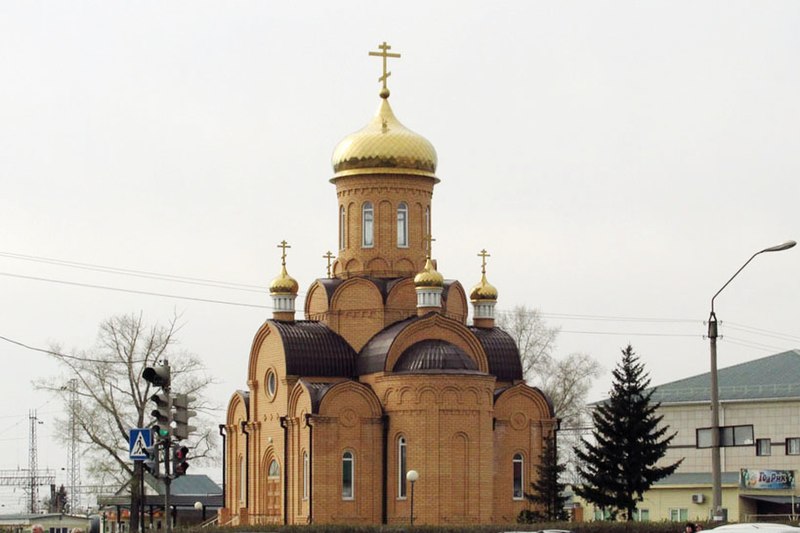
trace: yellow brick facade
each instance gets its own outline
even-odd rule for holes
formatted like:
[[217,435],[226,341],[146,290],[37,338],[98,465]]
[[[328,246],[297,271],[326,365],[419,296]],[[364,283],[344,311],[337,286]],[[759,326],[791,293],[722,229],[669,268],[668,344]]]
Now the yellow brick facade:
[[[423,269],[430,254],[435,157],[432,146],[396,122],[386,100],[368,132],[351,135],[335,152],[337,211],[330,216],[339,225],[339,252],[333,265],[333,278],[312,281],[304,302],[305,320],[295,320],[294,309],[281,308],[255,334],[249,358],[246,390],[232,394],[225,425],[225,500],[220,523],[230,525],[331,523],[354,524],[403,524],[410,520],[413,491],[415,524],[467,524],[510,523],[529,505],[514,486],[530,486],[545,440],[557,423],[548,398],[523,382],[518,351],[510,336],[494,327],[493,318],[481,317],[472,328],[467,323],[467,294],[460,282],[428,276],[415,284],[415,275]],[[416,307],[420,290],[437,299],[433,307]],[[410,469],[419,472],[419,479],[412,486],[405,476]]]

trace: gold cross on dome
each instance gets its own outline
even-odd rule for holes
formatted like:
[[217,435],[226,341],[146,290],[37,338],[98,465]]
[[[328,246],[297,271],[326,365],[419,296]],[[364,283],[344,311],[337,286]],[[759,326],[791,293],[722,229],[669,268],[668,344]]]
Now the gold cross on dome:
[[398,53],[391,53],[387,51],[391,49],[391,46],[384,42],[378,46],[381,52],[373,51],[368,52],[369,56],[382,57],[382,76],[378,78],[378,81],[382,82],[383,86],[382,85],[381,97],[385,92],[388,97],[387,79],[391,74],[391,72],[387,71],[387,58],[399,58],[402,56]]
[[485,274],[486,270],[486,258],[491,256],[489,255],[485,249],[482,249],[480,253],[476,254],[482,258],[482,273]]
[[281,257],[282,261],[282,265],[285,266],[286,253],[286,249],[292,247],[284,240],[282,240],[280,244],[276,247],[281,248],[282,248],[282,255]]
[[324,255],[322,257],[327,259],[327,277],[330,278],[331,276],[331,261],[334,257],[334,256],[331,251],[329,251]]
[[427,236],[423,237],[423,241],[426,243],[426,247],[428,251],[427,257],[430,258],[432,255],[432,242],[436,241],[437,240],[431,236],[433,235],[428,234]]

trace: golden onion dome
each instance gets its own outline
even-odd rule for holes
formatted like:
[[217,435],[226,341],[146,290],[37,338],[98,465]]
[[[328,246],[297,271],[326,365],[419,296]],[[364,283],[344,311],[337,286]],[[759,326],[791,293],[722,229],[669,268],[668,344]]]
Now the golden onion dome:
[[470,296],[470,301],[487,300],[497,300],[498,296],[498,292],[496,288],[488,282],[484,273],[480,282],[471,289]]
[[332,164],[335,174],[333,179],[348,175],[372,173],[376,172],[427,176],[439,181],[435,174],[437,163],[437,155],[433,146],[427,139],[403,126],[395,116],[389,104],[387,91],[381,93],[381,103],[377,113],[366,127],[345,137],[335,148],[332,158]]
[[288,274],[285,265],[282,265],[280,274],[270,282],[269,290],[271,294],[291,294],[296,295],[299,287],[298,282]]
[[422,271],[417,274],[414,279],[414,284],[416,288],[427,287],[443,287],[444,283],[444,278],[435,268],[430,258],[427,258],[426,263]]

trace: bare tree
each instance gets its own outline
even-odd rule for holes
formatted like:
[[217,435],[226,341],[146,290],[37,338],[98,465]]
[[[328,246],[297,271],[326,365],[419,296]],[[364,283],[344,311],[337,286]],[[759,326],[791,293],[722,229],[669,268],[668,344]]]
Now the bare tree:
[[574,483],[578,478],[577,473],[580,465],[573,451],[574,447],[579,443],[583,425],[588,425],[589,413],[586,404],[588,393],[594,380],[599,377],[603,369],[601,365],[587,354],[574,353],[560,359],[554,355],[556,348],[556,340],[561,328],[548,326],[542,315],[540,310],[517,305],[511,313],[499,314],[497,319],[498,325],[509,333],[517,343],[522,361],[523,375],[528,383],[541,389],[552,401],[556,415],[561,421],[561,427],[566,431],[561,431],[558,438],[559,458],[566,465],[565,482]]
[[511,312],[499,314],[497,318],[498,325],[512,336],[516,342],[521,356],[523,375],[528,383],[535,383],[537,378],[549,369],[555,344],[560,328],[547,326],[538,309],[530,309],[525,306],[517,306]]
[[[202,363],[196,356],[177,349],[178,316],[174,316],[166,325],[146,325],[141,314],[111,316],[100,324],[95,347],[88,350],[65,355],[55,346],[50,352],[63,366],[67,375],[40,380],[35,384],[38,389],[47,391],[61,398],[66,406],[73,405],[68,401],[70,390],[63,385],[71,378],[78,379],[77,396],[72,415],[78,426],[77,438],[82,447],[86,470],[93,482],[105,485],[123,486],[130,483],[131,493],[131,530],[135,532],[138,524],[138,511],[141,500],[140,487],[142,472],[141,463],[129,460],[129,429],[149,426],[151,406],[148,399],[156,392],[142,376],[143,369],[168,359],[171,369],[173,391],[190,394],[198,399],[191,407],[199,413],[208,412],[211,407],[202,393],[213,380],[206,375]],[[214,448],[215,441],[211,423],[200,418],[196,424],[199,428],[191,438],[194,457],[209,457]],[[59,432],[65,440],[70,438],[69,419],[57,420]]]
[[603,367],[588,355],[581,353],[572,353],[561,359],[550,359],[545,366],[545,372],[539,376],[538,384],[549,396],[554,406],[556,412],[565,427],[576,427],[588,420],[588,413],[586,405],[586,400],[593,381],[600,376]]

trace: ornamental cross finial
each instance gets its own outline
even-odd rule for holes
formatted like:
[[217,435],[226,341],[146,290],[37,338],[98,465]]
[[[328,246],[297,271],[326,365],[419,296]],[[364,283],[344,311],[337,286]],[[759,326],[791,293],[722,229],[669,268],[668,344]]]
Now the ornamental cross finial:
[[387,71],[387,58],[399,58],[402,56],[398,53],[392,53],[388,52],[392,47],[385,42],[377,46],[381,52],[373,51],[368,52],[369,56],[373,56],[382,57],[382,76],[378,78],[378,82],[382,82],[382,89],[379,95],[383,98],[388,98],[389,94],[389,90],[387,86],[387,80],[391,73],[392,72]]
[[327,277],[331,279],[331,261],[334,257],[334,256],[331,251],[327,251],[327,253],[321,257],[328,259],[327,260]]
[[285,268],[286,262],[286,249],[292,247],[284,240],[282,240],[280,244],[276,247],[281,248],[282,248],[282,257],[281,255],[282,262],[282,266],[284,266]]
[[427,252],[427,257],[428,259],[432,257],[432,242],[436,241],[437,240],[431,236],[433,235],[429,234],[424,237],[423,236],[423,240],[426,244]]
[[485,276],[486,270],[486,258],[492,256],[484,249],[482,249],[480,253],[476,254],[482,258],[482,274],[484,274]]

